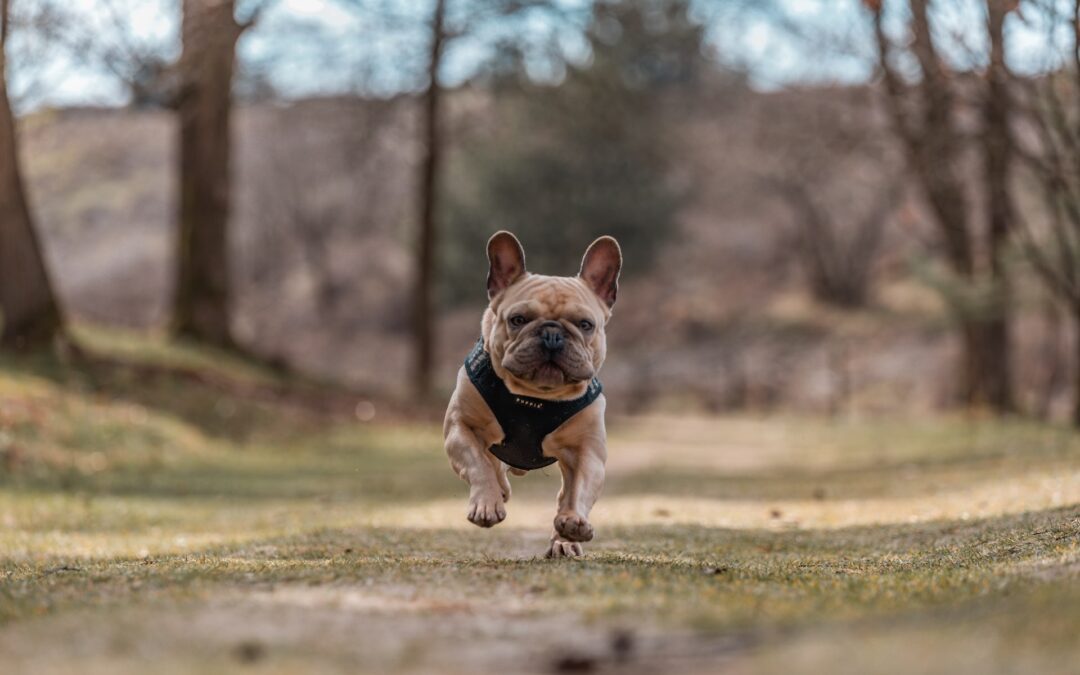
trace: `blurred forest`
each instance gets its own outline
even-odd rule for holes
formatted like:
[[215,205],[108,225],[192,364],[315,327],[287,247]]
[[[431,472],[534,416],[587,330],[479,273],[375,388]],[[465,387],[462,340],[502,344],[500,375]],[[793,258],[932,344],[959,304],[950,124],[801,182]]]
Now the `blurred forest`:
[[[126,0],[104,0],[88,5],[40,0],[2,0],[6,71],[17,89],[0,82],[0,306],[5,350],[54,345],[73,321],[166,331],[387,398],[440,398],[478,329],[485,266],[483,242],[496,229],[511,229],[522,239],[533,272],[573,274],[587,241],[611,233],[623,244],[627,260],[604,378],[616,410],[797,410],[841,415],[922,413],[960,407],[1080,422],[1080,0],[975,0],[958,4],[917,0],[852,0],[827,28],[801,20],[796,2],[724,0],[435,0],[425,3],[342,0],[336,6],[363,19],[355,41],[387,41],[399,85],[377,87],[385,62],[334,64],[335,47],[315,23],[264,22],[273,3],[218,0],[162,2],[175,15],[176,35],[158,39],[136,32]],[[753,75],[760,65],[727,50],[722,37],[764,20],[808,59],[841,57],[869,74],[856,81],[810,80],[763,88]],[[124,86],[128,103],[122,107],[36,105],[58,74],[40,67],[42,51],[67,53]],[[269,30],[321,54],[346,83],[323,95],[294,96],[267,74],[289,68],[287,48],[238,57],[238,44]],[[463,77],[454,50],[479,35],[488,47]]]

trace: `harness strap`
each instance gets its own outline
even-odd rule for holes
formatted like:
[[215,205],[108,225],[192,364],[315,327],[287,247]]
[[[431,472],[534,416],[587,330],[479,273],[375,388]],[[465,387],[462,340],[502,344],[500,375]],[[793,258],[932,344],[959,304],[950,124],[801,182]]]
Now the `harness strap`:
[[547,467],[558,460],[543,455],[542,444],[543,439],[596,400],[602,392],[601,382],[594,377],[584,395],[576,399],[565,401],[556,401],[517,395],[511,392],[495,372],[489,355],[484,349],[483,339],[480,338],[466,359],[464,364],[470,380],[484,399],[504,433],[503,442],[490,446],[489,451],[504,463],[521,470],[532,470]]

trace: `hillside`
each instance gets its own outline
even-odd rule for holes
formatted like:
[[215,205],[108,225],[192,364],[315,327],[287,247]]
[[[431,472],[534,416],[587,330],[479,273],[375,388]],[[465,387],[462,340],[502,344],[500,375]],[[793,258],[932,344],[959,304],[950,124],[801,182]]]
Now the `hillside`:
[[[789,408],[836,413],[917,412],[939,408],[954,396],[953,343],[938,297],[912,270],[930,238],[915,197],[909,194],[896,223],[890,222],[883,254],[874,267],[872,304],[863,311],[839,311],[822,306],[807,296],[792,241],[791,212],[767,179],[792,161],[807,162],[821,180],[820,191],[841,217],[861,198],[850,178],[871,176],[857,188],[864,193],[896,173],[895,158],[849,163],[838,149],[833,156],[790,157],[791,148],[806,146],[790,134],[812,135],[840,127],[881,122],[850,115],[851,105],[865,104],[866,92],[855,89],[716,94],[686,109],[676,139],[682,158],[677,171],[693,186],[679,226],[650,269],[628,262],[604,377],[616,408],[713,410]],[[333,377],[383,396],[403,395],[408,370],[407,303],[411,265],[413,141],[410,98],[385,101],[330,99],[247,107],[238,112],[234,243],[238,294],[237,333],[258,350],[316,375]],[[172,224],[174,126],[166,112],[119,110],[65,110],[40,113],[24,121],[23,154],[51,265],[67,306],[80,320],[143,327],[161,327],[167,315]],[[1045,398],[1060,412],[1067,406],[1064,390],[1051,379],[1066,357],[1033,360],[1054,345],[1042,322],[1042,300],[1027,289],[1020,296],[1025,311],[1017,332],[1020,387],[1028,407]],[[476,336],[480,304],[443,311],[438,381],[448,388],[456,364]],[[485,125],[483,96],[460,91],[453,100],[452,137],[465,140]],[[569,251],[565,271],[574,270],[580,251]],[[478,273],[475,298],[482,300],[482,274]],[[484,266],[482,250],[470,266]]]

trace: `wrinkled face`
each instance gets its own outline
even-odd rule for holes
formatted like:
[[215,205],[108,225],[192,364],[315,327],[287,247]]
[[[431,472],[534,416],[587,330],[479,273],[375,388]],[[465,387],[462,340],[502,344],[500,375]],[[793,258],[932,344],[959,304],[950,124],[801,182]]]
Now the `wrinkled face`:
[[509,232],[500,231],[488,241],[489,270],[487,284],[490,304],[484,316],[482,327],[485,345],[497,375],[515,392],[542,398],[559,399],[581,396],[601,366],[606,354],[605,327],[616,299],[622,258],[618,243],[612,237],[600,237],[588,247],[577,277],[554,277],[527,273],[525,266],[525,255],[519,241]]
[[606,352],[605,325],[611,312],[581,278],[526,275],[493,300],[484,318],[485,340],[499,375],[508,374],[519,387],[531,389],[541,396],[562,392],[590,381],[603,363]]

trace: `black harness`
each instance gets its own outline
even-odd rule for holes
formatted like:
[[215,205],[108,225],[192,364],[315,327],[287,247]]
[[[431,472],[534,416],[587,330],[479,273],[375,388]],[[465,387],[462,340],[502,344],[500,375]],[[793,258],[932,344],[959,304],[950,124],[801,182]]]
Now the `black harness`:
[[576,414],[592,404],[602,392],[601,382],[594,377],[584,395],[574,400],[556,401],[516,395],[510,391],[494,371],[489,354],[484,349],[482,337],[465,360],[465,367],[470,380],[480,393],[494,415],[504,434],[503,442],[490,446],[489,451],[504,463],[521,470],[532,470],[547,467],[558,460],[543,455],[542,440]]

